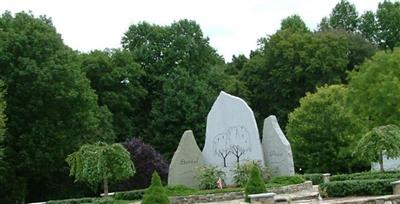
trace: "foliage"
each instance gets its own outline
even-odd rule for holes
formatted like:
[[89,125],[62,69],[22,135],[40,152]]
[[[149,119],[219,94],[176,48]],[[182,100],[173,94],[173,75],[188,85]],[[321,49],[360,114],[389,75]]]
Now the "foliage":
[[283,186],[297,184],[304,183],[305,181],[305,180],[302,176],[298,175],[293,175],[295,176],[281,176],[273,177],[265,184],[268,186]]
[[128,191],[115,192],[113,196],[112,197],[119,200],[141,200],[143,198],[145,191],[145,189],[140,189],[136,190]]
[[357,147],[355,151],[357,153],[362,157],[370,161],[379,161],[381,171],[384,171],[383,164],[383,157],[386,156],[393,159],[400,156],[400,128],[395,125],[385,125],[387,126],[382,126],[374,128],[369,132],[364,135],[358,143]]
[[216,188],[216,183],[220,177],[224,181],[225,173],[217,167],[215,166],[203,166],[203,167],[198,168],[196,173],[200,184],[199,183],[200,189],[212,189]]
[[359,71],[354,71],[350,73],[349,90],[349,94],[351,98],[349,107],[351,107],[354,113],[362,120],[366,130],[371,130],[372,128],[390,124],[400,125],[400,102],[400,95],[396,94],[400,92],[400,49],[395,49],[394,51],[389,53],[382,51],[377,53],[369,60],[365,61],[362,65],[358,67]]
[[309,32],[309,30],[304,22],[299,15],[293,15],[286,18],[281,21],[281,30],[285,30],[288,29],[297,32],[303,32],[301,33]]
[[6,129],[5,125],[6,121],[6,116],[4,112],[6,107],[6,103],[4,99],[5,92],[4,88],[4,84],[0,79],[0,185],[4,186],[5,181],[6,177],[6,171],[7,165],[5,161],[4,154],[4,134]]
[[386,48],[393,50],[395,46],[400,45],[400,2],[397,1],[393,2],[385,0],[384,2],[379,3],[378,8],[376,12],[377,25],[379,29],[377,33],[378,38],[380,43],[381,43],[381,47]]
[[353,32],[357,31],[359,21],[358,20],[358,14],[355,5],[350,3],[348,0],[341,0],[333,9],[331,15],[330,13],[329,22],[330,27],[334,28],[343,29],[349,32]]
[[253,166],[250,173],[250,177],[246,185],[245,190],[245,200],[246,202],[250,202],[250,200],[249,195],[254,194],[256,194],[266,192],[266,189],[265,184],[260,174],[259,168],[257,166]]
[[270,176],[270,175],[267,168],[261,166],[260,164],[253,161],[246,161],[245,163],[236,165],[236,166],[233,170],[233,177],[234,183],[240,187],[245,187],[245,186],[247,183],[250,176],[251,170],[253,167],[254,166],[255,166],[260,169],[261,175],[264,181],[269,180]]
[[160,178],[156,171],[155,173],[154,171],[151,182],[151,186],[147,189],[143,197],[142,204],[155,204],[153,203],[162,204],[169,204],[170,202],[168,196],[167,196],[165,188],[162,186]]
[[93,51],[88,54],[84,54],[80,55],[82,69],[85,71],[86,75],[90,81],[91,86],[96,92],[98,96],[98,104],[101,106],[107,106],[110,111],[113,115],[113,128],[118,141],[125,141],[129,135],[141,135],[146,124],[142,116],[145,114],[143,110],[142,103],[147,93],[141,83],[145,73],[134,60],[134,56],[129,51],[113,50],[107,50],[103,51]]
[[318,185],[322,183],[323,183],[323,177],[322,173],[312,173],[308,174],[304,174],[303,176],[306,180],[310,180],[311,181],[313,185]]
[[32,14],[20,13],[12,15],[7,11],[0,16],[0,79],[4,81],[7,88],[5,99],[8,105],[5,111],[7,118],[7,128],[5,136],[5,152],[6,160],[11,167],[9,176],[10,184],[0,190],[14,189],[14,193],[19,195],[0,196],[0,198],[17,199],[27,202],[45,200],[57,195],[61,197],[74,190],[77,186],[73,187],[71,180],[68,176],[67,164],[65,162],[65,157],[81,145],[88,142],[100,141],[111,141],[115,138],[111,126],[111,115],[107,108],[98,106],[96,93],[90,88],[89,80],[85,76],[79,66],[77,54],[65,45],[50,20],[44,17],[36,18]]
[[129,178],[131,176],[135,173],[135,168],[130,158],[129,153],[122,145],[116,144],[108,145],[99,141],[98,143],[91,145],[84,145],[77,151],[69,155],[66,160],[70,166],[70,175],[75,177],[76,181],[86,182],[93,187],[96,188],[98,184],[104,182],[104,193],[106,197],[108,194],[108,182],[114,182]]
[[122,144],[127,150],[130,154],[130,157],[135,167],[136,171],[134,176],[127,180],[114,185],[113,189],[116,191],[146,188],[150,185],[151,177],[153,172],[156,171],[158,172],[163,182],[167,181],[169,167],[167,162],[161,157],[160,153],[155,150],[151,145],[145,143],[139,138],[133,138],[122,143]]
[[387,179],[395,179],[400,177],[400,172],[396,171],[390,171],[388,172],[364,172],[349,174],[344,174],[334,175],[330,177],[330,181],[337,181],[356,180],[375,180],[380,179],[378,180]]
[[306,97],[300,99],[300,106],[289,115],[289,122],[286,129],[288,138],[293,149],[295,165],[307,172],[330,172],[332,173],[347,172],[358,168],[364,164],[352,155],[353,149],[357,140],[357,135],[360,129],[356,118],[346,107],[346,99],[349,90],[343,85],[332,85],[318,88],[316,93],[307,93]]
[[356,196],[364,196],[381,195],[392,194],[392,186],[393,185],[389,184],[397,179],[385,179],[381,180],[357,180],[341,181],[337,181],[319,184],[320,194],[325,197],[335,197]]
[[251,92],[250,102],[256,115],[257,121],[262,121],[263,117],[273,114],[277,116],[284,127],[287,123],[288,114],[294,110],[299,104],[299,99],[304,96],[306,92],[314,92],[316,87],[326,84],[331,84],[346,83],[347,70],[352,70],[375,52],[373,45],[356,34],[349,34],[345,32],[336,30],[331,30],[313,33],[308,32],[292,31],[289,29],[279,31],[271,36],[260,41],[260,48],[256,51],[245,65],[239,76],[239,78]]
[[143,79],[143,85],[148,93],[143,103],[143,109],[145,112],[141,117],[146,119],[142,136],[145,142],[149,142],[157,148],[167,159],[171,157],[178,143],[181,132],[187,129],[191,129],[198,134],[198,144],[202,145],[204,141],[205,120],[205,116],[212,104],[213,100],[220,91],[211,85],[221,83],[218,79],[214,78],[212,69],[215,65],[223,64],[223,60],[209,44],[208,38],[204,37],[199,25],[193,21],[185,20],[181,20],[166,26],[153,25],[143,22],[135,25],[131,25],[122,40],[122,45],[124,49],[128,50],[135,56],[135,60],[146,73]]

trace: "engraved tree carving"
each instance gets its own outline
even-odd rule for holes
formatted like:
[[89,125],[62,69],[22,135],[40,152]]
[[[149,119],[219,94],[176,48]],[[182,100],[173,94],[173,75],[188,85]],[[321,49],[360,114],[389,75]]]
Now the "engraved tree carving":
[[236,161],[238,165],[241,157],[251,150],[250,139],[249,134],[246,128],[242,126],[238,126],[229,129],[229,133],[231,140],[230,150],[232,154],[236,157]]
[[230,138],[226,136],[228,135],[225,133],[221,133],[214,138],[213,144],[214,148],[214,152],[217,156],[222,158],[223,162],[223,167],[227,167],[227,163],[226,161],[228,156],[231,152],[230,148]]
[[236,159],[238,165],[241,157],[245,155],[247,152],[251,151],[250,139],[249,134],[246,128],[242,126],[235,126],[234,127],[230,127],[227,131],[219,134],[215,137],[213,142],[215,155],[219,157],[223,160],[223,166],[227,168],[227,159],[230,154],[234,155]]

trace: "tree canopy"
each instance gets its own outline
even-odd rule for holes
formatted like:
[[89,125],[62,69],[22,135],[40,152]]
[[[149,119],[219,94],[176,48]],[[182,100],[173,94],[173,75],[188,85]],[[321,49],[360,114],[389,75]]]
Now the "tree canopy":
[[[60,36],[52,25],[50,20],[43,17],[37,19],[31,14],[19,13],[14,16],[7,12],[0,17],[0,77],[7,86],[7,94],[4,98],[8,104],[5,110],[8,120],[5,140],[6,150],[6,160],[12,167],[13,175],[9,175],[14,180],[13,185],[21,189],[18,193],[22,193],[27,189],[27,198],[32,201],[45,199],[48,193],[55,193],[61,188],[66,189],[69,182],[68,174],[64,160],[67,154],[72,152],[83,143],[100,140],[105,141],[113,141],[114,135],[111,124],[111,115],[107,108],[97,106],[97,96],[91,88],[88,80],[79,66],[77,53],[64,45]],[[25,195],[17,195],[17,197],[25,197]]]
[[81,146],[79,150],[69,155],[66,160],[70,167],[70,175],[75,177],[75,181],[85,182],[95,189],[96,189],[98,184],[103,183],[104,189],[104,195],[108,197],[108,183],[118,181],[129,178],[131,176],[135,173],[135,168],[132,161],[131,161],[129,152],[119,143],[110,145],[100,142],[92,145],[89,144]]
[[353,157],[351,149],[353,149],[358,137],[359,124],[356,117],[348,110],[346,103],[346,98],[349,97],[347,87],[340,85],[332,85],[318,88],[315,93],[308,93],[305,97],[300,99],[300,106],[293,111],[289,116],[289,121],[287,125],[287,135],[293,149],[293,154],[296,168],[300,168],[305,172],[329,172],[333,173],[344,172],[351,172],[361,167],[362,168],[364,164]]

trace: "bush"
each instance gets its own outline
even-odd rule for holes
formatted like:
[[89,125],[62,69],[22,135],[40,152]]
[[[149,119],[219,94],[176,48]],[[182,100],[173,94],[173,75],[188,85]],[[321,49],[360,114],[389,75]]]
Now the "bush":
[[257,166],[253,166],[251,170],[250,177],[245,188],[245,200],[246,202],[250,202],[250,199],[248,195],[252,194],[256,194],[266,192],[266,189],[265,184],[260,174],[259,168]]
[[166,189],[167,195],[170,196],[177,196],[192,195],[197,193],[198,191],[198,190],[188,187],[182,185],[179,185],[175,186],[168,186]]
[[267,187],[283,186],[297,184],[306,182],[305,181],[305,180],[302,176],[298,175],[293,175],[295,176],[282,176],[274,177],[267,182]]
[[151,186],[147,189],[143,197],[142,204],[170,204],[170,202],[165,189],[162,185],[161,182],[161,180],[157,172],[154,172],[152,178],[151,182]]
[[270,177],[270,175],[268,170],[266,167],[262,167],[260,164],[253,161],[248,161],[244,163],[236,166],[233,170],[234,178],[233,176],[234,182],[237,186],[243,187],[247,184],[248,178],[249,180],[251,170],[253,166],[256,166],[261,172],[262,177],[264,181],[268,180]]
[[136,169],[136,172],[134,176],[127,180],[114,185],[112,189],[114,191],[125,191],[135,189],[143,189],[149,187],[151,178],[154,171],[158,172],[163,182],[166,183],[168,175],[168,164],[156,150],[150,145],[145,143],[139,138],[133,138],[121,144],[127,149],[134,164]]
[[310,180],[311,181],[313,185],[318,185],[322,183],[323,183],[323,175],[320,173],[315,173],[311,174],[304,174],[303,176],[306,180]]
[[327,183],[323,183],[319,185],[320,190],[320,194],[325,197],[335,197],[356,196],[379,195],[392,194],[392,187],[390,183],[398,179],[386,179],[382,180],[359,180],[337,181]]
[[391,172],[365,172],[350,174],[345,174],[335,175],[330,178],[331,181],[336,181],[355,180],[364,180],[383,179],[391,179],[400,178],[400,172],[398,171],[393,171]]
[[121,192],[117,192],[112,196],[116,199],[125,200],[140,200],[142,199],[145,192],[145,189],[140,189],[138,190],[129,191]]
[[199,168],[197,172],[197,177],[199,180],[200,185],[200,189],[212,189],[216,188],[216,183],[219,177],[223,179],[225,175],[225,173],[217,167],[215,166],[205,166],[200,168]]

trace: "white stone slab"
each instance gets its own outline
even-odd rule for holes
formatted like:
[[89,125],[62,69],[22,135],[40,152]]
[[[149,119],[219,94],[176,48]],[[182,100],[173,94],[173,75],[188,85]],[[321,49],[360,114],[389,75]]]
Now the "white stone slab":
[[289,142],[283,133],[281,129],[275,116],[271,115],[264,120],[263,133],[262,145],[264,152],[265,165],[272,170],[273,175],[280,176],[287,176],[294,175],[294,164],[293,160],[291,147]]
[[226,173],[225,183],[229,185],[233,183],[233,175],[232,171],[238,162],[240,163],[247,160],[253,160],[264,164],[264,159],[257,126],[256,123],[253,112],[244,100],[226,93],[222,91],[214,103],[208,115],[207,121],[205,145],[203,151],[204,160],[206,165],[211,165],[220,167]]
[[199,167],[203,166],[204,163],[202,153],[199,148],[196,142],[192,131],[187,129],[184,133],[180,141],[177,149],[171,161],[169,168],[168,185],[184,185],[190,187],[198,188],[199,184],[196,172]]

